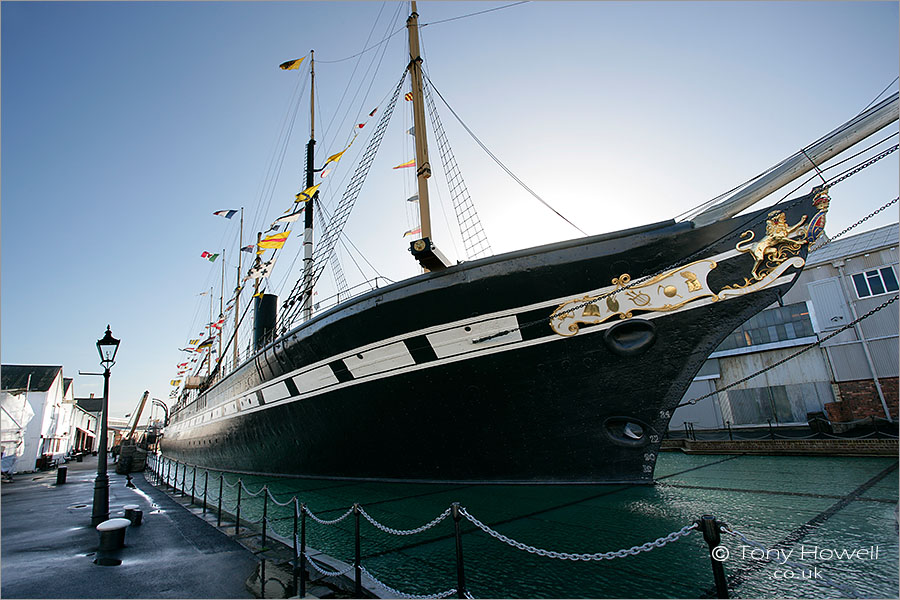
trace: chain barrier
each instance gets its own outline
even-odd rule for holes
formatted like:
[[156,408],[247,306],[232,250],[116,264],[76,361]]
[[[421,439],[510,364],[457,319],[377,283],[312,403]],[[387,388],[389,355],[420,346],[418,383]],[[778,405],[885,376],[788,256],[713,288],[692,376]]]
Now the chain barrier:
[[[763,551],[765,558],[760,560],[769,563],[774,561],[770,558],[770,551],[763,544],[749,539],[743,534],[733,529],[723,525],[720,530],[740,539],[744,543],[759,549]],[[817,573],[817,579],[841,591],[851,597],[856,598],[862,598],[862,596],[851,587],[837,583],[822,573]],[[785,559],[775,561],[779,564],[783,564],[806,571],[813,571],[808,565]],[[784,552],[775,551],[782,555]]]
[[260,495],[264,490],[268,490],[266,486],[263,486],[261,489],[254,493],[251,493],[248,487],[244,484],[242,480],[239,480],[240,485],[249,497],[256,497]]
[[628,549],[590,554],[578,554],[545,550],[516,541],[492,529],[468,513],[462,506],[458,511],[477,527],[489,535],[513,547],[541,556],[565,560],[582,561],[611,560],[641,553],[665,546],[665,545],[689,534],[699,526],[695,523],[688,525],[679,530],[657,539]]
[[465,594],[466,598],[472,600],[474,600],[474,596],[472,596],[466,589]]
[[392,597],[408,599],[423,600],[434,598],[440,599],[448,597],[458,592],[456,588],[444,591],[439,594],[419,595],[414,595],[402,592],[384,583],[369,572],[364,566],[360,566],[360,570],[370,578],[393,594]]
[[713,391],[678,405],[674,408],[695,404],[699,401],[716,395],[738,385],[779,366],[812,349],[819,346],[826,341],[853,327],[862,321],[896,301],[900,298],[900,294],[895,296],[856,319],[817,341],[803,347],[798,351],[776,362],[745,377]]
[[306,558],[306,563],[310,565],[315,569],[321,574],[325,576],[336,577],[345,575],[354,569],[354,565],[350,565],[346,570],[340,571],[332,572],[321,569],[315,561],[313,561],[307,553],[302,553],[302,556]]
[[293,497],[289,500],[283,503],[279,502],[271,492],[272,491],[268,491],[268,495],[271,500],[278,506],[283,507],[288,505],[294,502],[294,497]]
[[364,509],[360,505],[359,509],[361,514],[375,527],[387,533],[400,536],[413,535],[423,532],[435,526],[452,513],[449,506],[444,512],[434,519],[426,524],[415,529],[407,530],[399,530],[388,527],[380,523],[366,513]]
[[311,510],[304,506],[303,509],[313,520],[320,524],[325,525],[332,525],[341,522],[353,513],[353,507],[349,508],[346,513],[336,519],[332,520],[324,520],[315,515]]

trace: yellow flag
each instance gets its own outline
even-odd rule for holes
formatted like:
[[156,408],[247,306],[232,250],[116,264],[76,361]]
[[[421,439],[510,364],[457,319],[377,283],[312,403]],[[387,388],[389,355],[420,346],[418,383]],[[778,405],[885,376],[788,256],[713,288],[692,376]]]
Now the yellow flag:
[[303,61],[305,57],[301,58],[287,61],[279,65],[279,68],[283,70],[295,70],[299,69],[300,65]]
[[282,247],[286,241],[291,231],[285,231],[285,232],[273,234],[264,238],[258,243],[258,247],[262,249],[278,249]]
[[342,156],[349,148],[349,145],[348,148],[338,153],[333,155],[327,159],[325,164],[328,164],[330,162],[338,162]]
[[303,202],[307,202],[312,199],[317,190],[322,184],[321,183],[310,187],[295,195],[296,198],[295,203]]

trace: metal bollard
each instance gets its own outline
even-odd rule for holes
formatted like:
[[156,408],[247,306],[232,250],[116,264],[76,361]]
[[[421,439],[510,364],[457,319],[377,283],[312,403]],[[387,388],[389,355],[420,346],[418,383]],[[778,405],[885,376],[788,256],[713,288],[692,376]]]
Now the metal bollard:
[[174,478],[171,485],[173,494],[176,490],[176,488],[178,473],[178,461],[175,461],[175,471]]
[[708,515],[703,515],[697,522],[700,530],[703,534],[704,538],[708,545],[713,574],[716,587],[717,598],[728,598],[728,590],[724,567],[721,560],[717,560],[714,549],[720,546],[721,538],[719,529],[720,525],[716,520],[714,516]]
[[361,551],[360,528],[360,512],[358,503],[354,503],[353,508],[353,512],[355,519],[355,557],[354,561],[355,581],[355,585],[354,598],[362,598],[361,571]]
[[208,480],[208,474],[209,474],[208,470],[205,470],[204,475],[204,482],[203,505],[203,512],[205,515],[207,508],[207,502]]
[[[292,588],[296,594],[297,593],[298,587],[298,563],[300,559],[298,545],[298,514],[299,510],[297,497],[295,495],[293,499],[295,508],[293,516],[293,535],[292,539],[293,543],[293,552],[294,558],[292,572]],[[300,594],[302,599],[304,594]]]
[[58,486],[66,483],[67,473],[67,466],[59,466],[57,469],[56,485]]
[[195,497],[196,478],[196,474],[197,468],[195,464],[193,467],[192,480],[191,497],[190,504],[193,505]]
[[186,462],[183,466],[182,473],[181,495],[183,498],[186,494],[186,478],[187,466]]
[[460,506],[458,502],[453,502],[451,506],[454,523],[454,531],[456,547],[457,582],[458,598],[466,598],[466,591],[463,559],[461,535],[460,523],[462,516],[459,510]]

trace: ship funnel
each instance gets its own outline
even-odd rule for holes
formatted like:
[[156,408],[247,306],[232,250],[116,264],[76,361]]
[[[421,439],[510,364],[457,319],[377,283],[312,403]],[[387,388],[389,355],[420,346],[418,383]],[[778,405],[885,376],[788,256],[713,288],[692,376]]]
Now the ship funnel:
[[270,342],[274,340],[276,329],[277,307],[277,295],[273,294],[264,294],[254,298],[255,302],[254,309],[254,348],[258,350]]

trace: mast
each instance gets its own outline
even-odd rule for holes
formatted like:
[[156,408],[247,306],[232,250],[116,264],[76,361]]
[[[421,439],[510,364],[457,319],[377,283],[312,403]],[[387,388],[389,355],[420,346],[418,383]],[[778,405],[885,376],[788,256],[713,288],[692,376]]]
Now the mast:
[[239,361],[238,338],[239,314],[239,300],[241,289],[241,280],[240,282],[241,268],[243,217],[244,208],[241,206],[241,215],[239,235],[238,263],[237,270],[237,277],[235,295],[235,304],[234,308],[235,314],[234,349],[234,362],[232,370],[236,369]]
[[419,202],[421,238],[411,243],[410,251],[426,271],[440,270],[449,265],[448,261],[434,246],[431,239],[430,209],[427,180],[431,175],[431,168],[428,157],[422,72],[422,59],[420,52],[418,30],[418,15],[415,1],[411,1],[411,13],[407,21],[410,61],[407,67],[411,77],[416,166],[417,187]]
[[[222,278],[220,292],[220,319],[224,319],[224,301],[225,269],[225,249],[222,250]],[[222,356],[222,339],[221,330],[220,328],[218,338],[218,354],[221,359]]]
[[[314,199],[318,196],[317,192],[305,202],[303,249],[304,253],[303,272],[304,283],[302,301],[302,320],[309,320],[312,315],[312,308],[313,284],[312,277],[313,257],[313,211]],[[315,118],[314,103],[315,80],[314,69],[314,51],[310,51],[311,82],[310,103],[310,138],[307,145],[306,168],[306,188],[312,187],[314,179]]]
[[723,202],[703,211],[693,219],[695,226],[699,227],[732,217],[797,178],[898,119],[899,107],[898,92],[834,130],[807,148],[784,160],[767,174]]
[[[214,289],[212,286],[210,289],[210,303],[209,322],[207,326],[207,341],[212,334],[212,329],[211,325],[213,316],[213,295]],[[211,352],[212,348],[211,343],[207,348],[207,379],[210,375],[211,371]],[[201,365],[202,368],[202,362]]]

